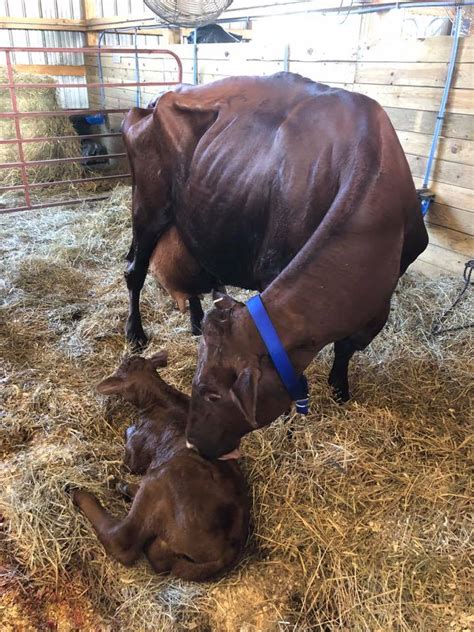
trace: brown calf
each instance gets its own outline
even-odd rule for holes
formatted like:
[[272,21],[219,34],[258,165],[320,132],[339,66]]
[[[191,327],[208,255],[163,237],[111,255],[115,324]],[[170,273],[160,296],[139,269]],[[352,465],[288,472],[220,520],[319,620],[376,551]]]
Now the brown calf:
[[81,490],[73,490],[72,501],[81,509],[92,524],[107,553],[126,565],[132,565],[144,551],[155,572],[169,572],[185,580],[204,581],[231,568],[241,556],[247,536],[249,519],[249,504],[245,482],[236,461],[208,461],[187,448],[184,434],[190,398],[164,382],[155,369],[160,366],[166,366],[167,354],[163,350],[148,359],[137,356],[126,359],[114,374],[101,382],[97,387],[98,392],[109,395],[116,394],[135,405],[140,411],[138,424],[127,429],[124,463],[133,474],[145,474],[139,485],[119,485],[119,491],[134,500],[128,515],[122,521],[112,517],[91,493]]

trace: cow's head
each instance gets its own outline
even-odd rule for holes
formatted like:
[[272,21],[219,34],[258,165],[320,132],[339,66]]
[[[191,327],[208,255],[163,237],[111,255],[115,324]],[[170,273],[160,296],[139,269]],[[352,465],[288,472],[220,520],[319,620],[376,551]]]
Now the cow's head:
[[215,307],[206,317],[203,324],[203,333],[198,354],[198,364],[193,382],[191,403],[186,433],[188,447],[194,447],[203,456],[210,459],[222,457],[229,458],[237,457],[241,438],[246,434],[269,423],[290,406],[290,400],[275,371],[245,306],[226,295],[215,295]]

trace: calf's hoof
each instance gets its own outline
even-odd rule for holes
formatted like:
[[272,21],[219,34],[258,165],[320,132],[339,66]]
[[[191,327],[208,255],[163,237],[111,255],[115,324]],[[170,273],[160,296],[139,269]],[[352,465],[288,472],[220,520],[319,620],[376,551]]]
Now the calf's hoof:
[[67,484],[64,489],[65,491],[70,497],[74,505],[79,506],[82,496],[87,492],[83,492],[83,491],[72,484]]
[[64,487],[64,492],[69,496],[72,498],[73,493],[78,489],[73,483],[66,483]]

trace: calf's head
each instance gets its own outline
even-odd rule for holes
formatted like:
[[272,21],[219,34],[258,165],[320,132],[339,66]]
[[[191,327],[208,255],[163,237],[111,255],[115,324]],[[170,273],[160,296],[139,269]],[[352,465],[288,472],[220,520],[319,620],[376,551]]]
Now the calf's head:
[[193,381],[191,402],[186,431],[188,447],[193,447],[203,456],[210,459],[219,458],[235,458],[239,456],[240,439],[246,434],[269,423],[290,406],[290,400],[276,373],[245,306],[226,295],[215,294],[215,308],[205,317],[198,355],[198,364]]
[[157,400],[160,395],[166,396],[166,385],[155,369],[167,366],[167,352],[163,350],[146,359],[140,356],[133,356],[126,358],[114,373],[100,382],[96,387],[97,392],[106,395],[118,395],[139,408],[143,408]]

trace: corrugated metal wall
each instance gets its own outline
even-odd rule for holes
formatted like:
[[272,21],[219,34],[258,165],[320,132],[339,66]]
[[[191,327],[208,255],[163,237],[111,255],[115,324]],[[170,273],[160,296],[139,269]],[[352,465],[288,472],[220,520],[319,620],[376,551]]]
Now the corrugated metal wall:
[[[0,0],[0,15],[16,17],[33,17],[82,19],[82,6],[80,0]],[[83,47],[85,43],[84,33],[67,31],[12,30],[0,29],[0,46],[49,47]],[[18,53],[14,55],[13,63],[20,64],[84,65],[84,59],[82,54],[54,53]],[[66,108],[77,108],[88,107],[88,97],[86,88],[59,88],[58,97],[62,106]],[[85,82],[83,77],[64,76],[57,78],[58,82],[74,84]]]

